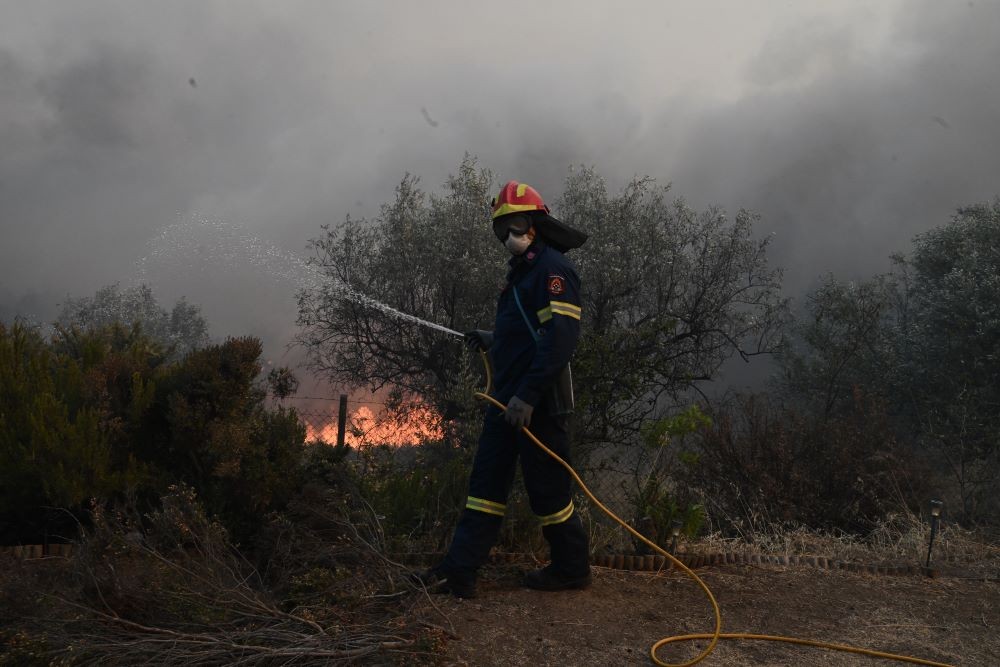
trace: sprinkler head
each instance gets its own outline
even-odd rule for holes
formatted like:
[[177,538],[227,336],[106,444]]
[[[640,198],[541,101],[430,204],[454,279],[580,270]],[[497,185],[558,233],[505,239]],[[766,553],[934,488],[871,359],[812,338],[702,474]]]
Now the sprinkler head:
[[939,517],[941,514],[943,506],[943,501],[936,499],[932,499],[930,502],[930,513],[932,517]]
[[931,556],[935,538],[943,505],[943,501],[933,498],[930,502],[930,512],[931,516],[930,525],[930,534],[925,567],[930,568]]
[[683,524],[680,520],[673,520],[671,526],[671,535],[672,535],[670,547],[670,553],[676,553],[678,540]]

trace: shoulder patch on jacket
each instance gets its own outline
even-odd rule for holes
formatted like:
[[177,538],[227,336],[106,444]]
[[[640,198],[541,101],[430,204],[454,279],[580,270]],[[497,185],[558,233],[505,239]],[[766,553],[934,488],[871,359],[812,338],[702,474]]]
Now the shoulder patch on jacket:
[[565,291],[565,280],[562,276],[556,275],[549,275],[547,283],[547,288],[549,293],[556,296],[562,295]]

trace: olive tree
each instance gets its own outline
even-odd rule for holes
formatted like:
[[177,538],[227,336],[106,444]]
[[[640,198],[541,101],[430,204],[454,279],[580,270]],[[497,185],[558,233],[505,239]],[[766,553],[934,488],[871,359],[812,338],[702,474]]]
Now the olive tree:
[[62,306],[56,323],[64,328],[75,327],[87,330],[97,330],[119,323],[127,328],[137,324],[151,338],[168,349],[171,356],[178,357],[205,346],[209,343],[208,326],[198,307],[189,303],[183,298],[179,299],[169,311],[159,305],[150,287],[145,285],[122,289],[117,283],[99,289],[92,297],[70,298]]
[[504,258],[488,226],[493,179],[489,172],[478,168],[473,158],[464,159],[456,176],[448,178],[443,195],[426,195],[418,186],[418,179],[408,174],[399,184],[392,202],[384,205],[374,220],[347,220],[333,227],[324,227],[325,235],[312,241],[312,263],[325,277],[320,287],[299,294],[298,341],[308,351],[311,367],[336,384],[380,390],[389,387],[391,402],[403,407],[409,398],[420,397],[444,417],[445,433],[462,441],[473,409],[471,394],[480,382],[459,338],[387,313],[376,304],[383,304],[406,314],[459,331],[490,326],[493,304],[504,269]]
[[648,178],[636,178],[615,195],[608,194],[605,181],[590,168],[571,172],[557,207],[562,220],[589,233],[591,238],[575,258],[583,283],[584,328],[575,367],[580,388],[579,437],[596,442],[634,440],[644,422],[690,400],[691,394],[718,377],[723,363],[735,354],[744,359],[775,352],[782,343],[788,303],[781,295],[781,271],[768,266],[766,252],[770,240],[753,236],[757,215],[741,209],[731,220],[718,208],[697,212],[680,199],[668,200],[669,189]]
[[950,223],[915,237],[913,254],[899,260],[906,269],[909,313],[899,335],[900,394],[920,429],[923,441],[943,455],[944,463],[958,484],[963,512],[971,518],[985,511],[984,503],[996,503],[997,477],[1000,457],[1000,299],[1000,197],[991,203],[959,209]]
[[992,203],[960,208],[950,222],[915,237],[911,253],[894,255],[894,271],[859,283],[843,283],[830,276],[809,298],[807,313],[795,324],[796,341],[781,358],[785,396],[825,417],[851,410],[855,389],[885,401],[897,434],[911,445],[915,454],[935,458],[957,489],[959,513],[971,519],[982,515],[995,493],[1000,451],[1000,322],[1000,198]]
[[[668,189],[647,178],[633,180],[615,196],[608,193],[604,180],[591,169],[571,171],[552,213],[591,235],[587,244],[570,255],[582,279],[583,316],[581,341],[573,362],[578,404],[575,436],[588,443],[636,441],[642,423],[687,400],[691,391],[716,378],[723,363],[735,353],[745,358],[773,352],[779,344],[787,305],[780,295],[780,272],[767,266],[767,240],[753,237],[754,214],[741,210],[732,220],[719,210],[694,211],[681,200],[667,200]],[[490,328],[508,257],[489,231],[489,202],[498,186],[491,173],[467,156],[440,196],[424,194],[413,176],[406,176],[375,220],[346,220],[312,242],[313,262],[326,278],[321,287],[301,293],[299,303],[300,342],[307,349],[313,366],[337,383],[374,388],[392,387],[400,397],[418,395],[433,405],[449,422],[472,413],[468,396],[478,385],[475,360],[468,358],[459,339],[388,314],[371,300],[452,329]]]
[[905,314],[906,300],[898,276],[886,273],[865,281],[844,282],[831,275],[825,277],[818,288],[807,295],[803,312],[789,328],[792,340],[779,356],[782,371],[779,383],[779,391],[822,421],[852,410],[854,406],[854,390],[859,387],[880,397],[888,396],[897,370],[895,361],[900,319]]

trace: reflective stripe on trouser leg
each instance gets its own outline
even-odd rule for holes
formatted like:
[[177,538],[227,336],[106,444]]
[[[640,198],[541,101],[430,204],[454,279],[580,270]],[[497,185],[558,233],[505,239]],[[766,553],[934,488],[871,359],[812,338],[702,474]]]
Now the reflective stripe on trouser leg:
[[503,517],[505,513],[506,505],[498,502],[491,501],[481,498],[474,497],[469,495],[465,507],[470,510],[477,511],[498,516]]
[[569,503],[566,507],[559,511],[551,514],[538,517],[542,526],[551,525],[561,523],[569,519],[573,514],[575,508],[571,499]]

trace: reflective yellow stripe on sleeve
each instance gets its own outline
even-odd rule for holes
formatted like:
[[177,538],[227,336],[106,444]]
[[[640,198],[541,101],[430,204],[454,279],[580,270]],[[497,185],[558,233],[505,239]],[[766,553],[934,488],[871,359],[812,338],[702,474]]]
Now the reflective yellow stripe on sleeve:
[[582,310],[581,307],[570,303],[558,301],[551,301],[550,304],[551,312],[554,314],[558,314],[571,317],[577,320],[581,319]]
[[548,515],[538,517],[542,526],[551,525],[561,523],[569,519],[573,515],[574,507],[572,500],[571,500],[568,506],[558,512]]
[[538,310],[536,314],[538,318],[539,322],[543,324],[548,321],[552,318],[552,311],[551,306],[546,306],[544,309]]
[[498,503],[484,499],[468,496],[465,508],[499,516],[504,516],[506,507],[504,504]]

